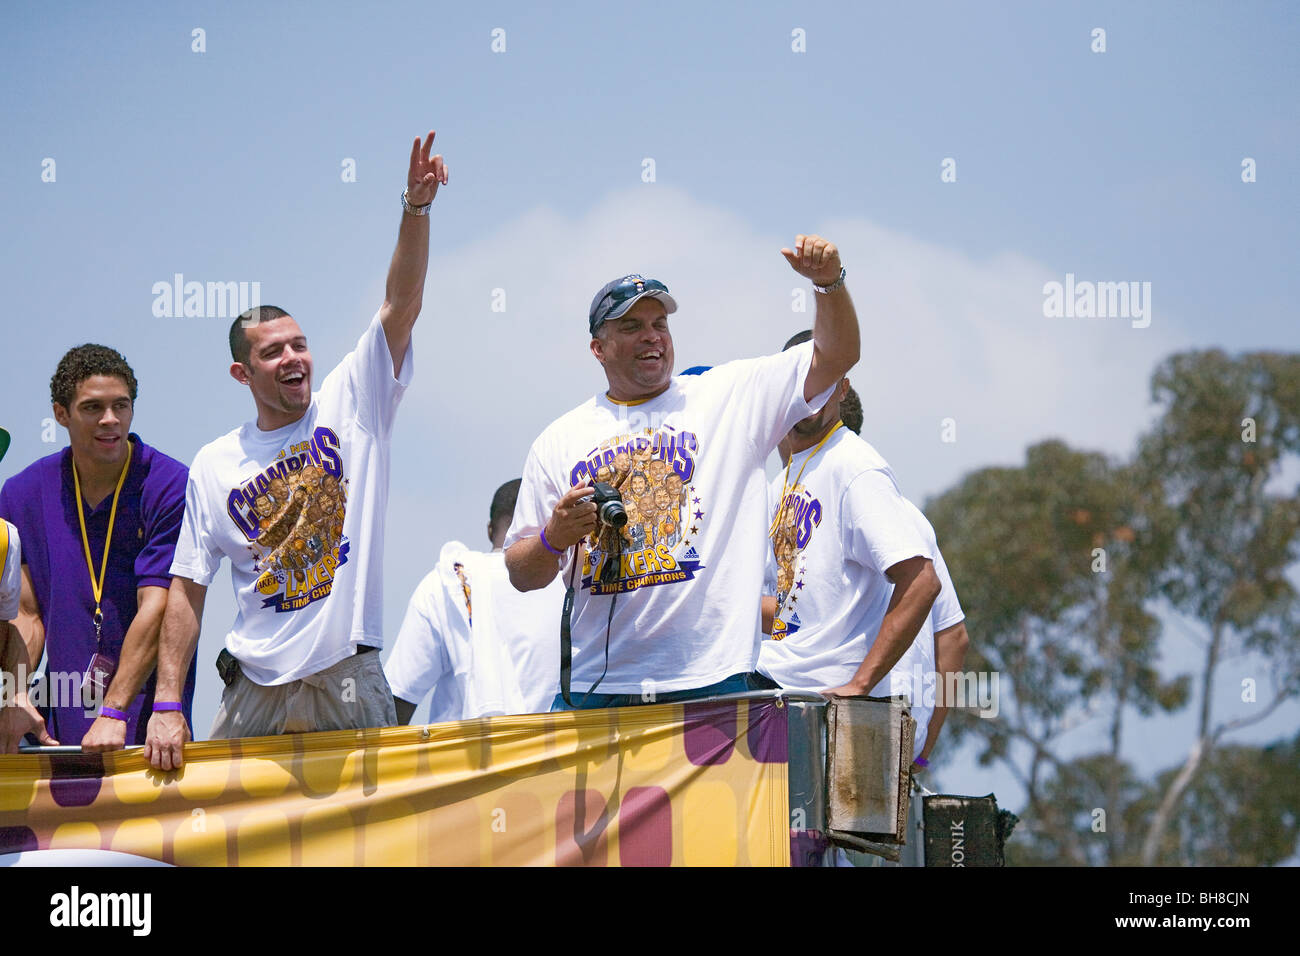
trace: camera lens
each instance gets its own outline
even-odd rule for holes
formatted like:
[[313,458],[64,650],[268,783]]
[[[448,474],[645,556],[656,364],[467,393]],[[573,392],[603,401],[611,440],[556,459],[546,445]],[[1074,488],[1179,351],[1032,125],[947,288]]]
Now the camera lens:
[[627,516],[620,493],[611,486],[603,482],[596,482],[593,500],[597,507],[598,516],[601,522],[610,527],[620,530],[627,522]]
[[610,502],[601,506],[599,513],[599,517],[605,524],[615,528],[620,528],[626,524],[627,520],[626,512],[621,503]]

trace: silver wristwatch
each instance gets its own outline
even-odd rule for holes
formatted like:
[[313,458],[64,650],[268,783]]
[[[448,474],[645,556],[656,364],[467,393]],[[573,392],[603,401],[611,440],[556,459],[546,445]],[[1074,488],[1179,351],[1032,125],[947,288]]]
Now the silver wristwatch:
[[417,216],[428,216],[432,204],[432,200],[428,203],[419,206],[411,204],[408,200],[407,196],[407,192],[404,188],[401,198],[402,208],[408,213]]
[[842,265],[838,278],[833,282],[825,286],[821,286],[813,283],[814,292],[822,294],[829,294],[843,287],[845,283],[846,271]]

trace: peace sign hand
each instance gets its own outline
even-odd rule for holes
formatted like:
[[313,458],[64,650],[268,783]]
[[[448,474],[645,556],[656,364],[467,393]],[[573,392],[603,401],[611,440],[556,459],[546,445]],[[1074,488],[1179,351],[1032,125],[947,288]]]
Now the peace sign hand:
[[448,169],[441,154],[430,156],[435,133],[431,130],[422,144],[420,138],[415,138],[411,151],[407,190],[407,199],[410,204],[420,206],[432,202],[440,184],[445,185],[448,181]]

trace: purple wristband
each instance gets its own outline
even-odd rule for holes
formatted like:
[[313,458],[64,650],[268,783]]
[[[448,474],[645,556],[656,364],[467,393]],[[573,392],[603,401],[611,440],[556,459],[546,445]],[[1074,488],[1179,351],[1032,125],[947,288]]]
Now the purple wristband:
[[125,712],[106,706],[101,706],[100,715],[101,716],[125,722],[129,722],[129,716]]
[[154,702],[153,709],[153,713],[166,712],[179,712],[183,710],[183,705],[178,702]]
[[540,540],[544,547],[551,553],[557,557],[563,557],[563,552],[554,548],[547,539],[543,528],[540,534]]
[[929,768],[929,761],[922,757],[916,757],[913,762],[919,766],[923,768]]

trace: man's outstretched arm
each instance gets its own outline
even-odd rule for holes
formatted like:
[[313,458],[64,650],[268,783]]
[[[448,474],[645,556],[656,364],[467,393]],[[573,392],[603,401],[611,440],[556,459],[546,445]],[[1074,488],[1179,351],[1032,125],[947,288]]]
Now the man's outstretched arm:
[[[841,283],[833,292],[815,294],[816,310],[813,332],[814,351],[811,365],[805,381],[804,398],[809,402],[839,382],[858,361],[860,354],[860,336],[857,315],[846,286]],[[781,250],[792,268],[818,286],[831,286],[839,281],[842,266],[838,250],[834,244],[816,235],[797,235],[794,250],[786,248]]]
[[[168,594],[158,649],[155,703],[182,701],[186,673],[197,645],[207,587],[182,576],[174,576]],[[148,721],[145,757],[154,768],[165,771],[179,769],[183,763],[182,749],[185,742],[193,738],[182,711],[165,711],[154,713]]]
[[[429,223],[427,214],[417,214],[403,209],[397,244],[387,277],[384,303],[379,314],[393,363],[395,376],[399,374],[402,361],[409,343],[413,326],[421,309],[429,256]],[[448,170],[441,154],[430,156],[435,133],[430,131],[422,146],[419,138],[415,139],[411,153],[406,196],[409,206],[424,206],[432,202],[440,185],[448,182]]]
[[[168,589],[159,586],[145,585],[137,588],[137,611],[123,640],[119,665],[102,702],[103,706],[123,711],[129,706],[155,667],[162,621],[167,603]],[[104,752],[122,749],[125,745],[127,725],[125,721],[101,715],[95,719],[80,743],[84,752]]]

